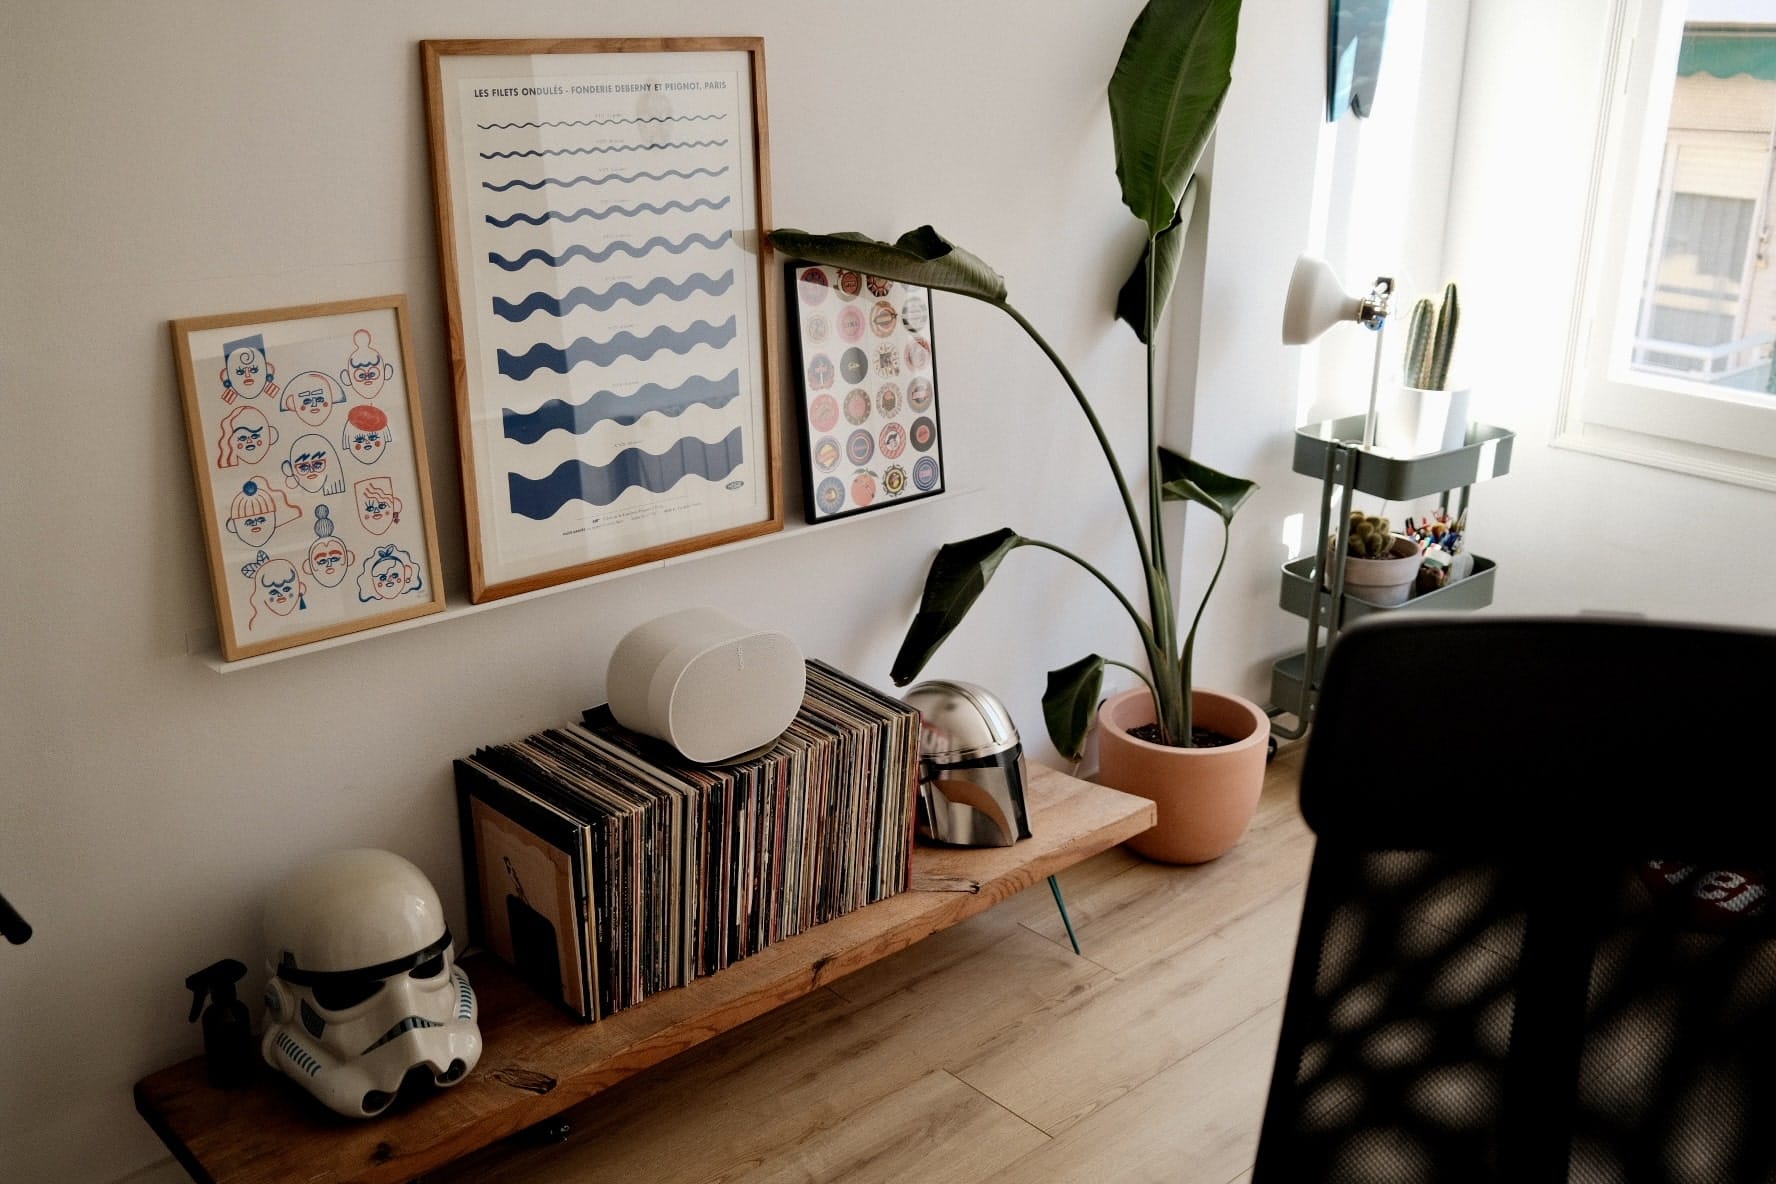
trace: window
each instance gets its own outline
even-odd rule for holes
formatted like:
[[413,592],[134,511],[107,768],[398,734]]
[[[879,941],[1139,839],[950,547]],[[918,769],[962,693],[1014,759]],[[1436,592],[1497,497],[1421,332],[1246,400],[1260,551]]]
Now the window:
[[1593,181],[1588,263],[1570,354],[1558,444],[1776,490],[1776,265],[1776,19],[1767,0],[1619,0],[1617,37]]
[[1660,187],[1662,233],[1654,232],[1661,249],[1654,253],[1641,298],[1632,362],[1635,370],[1727,383],[1744,389],[1767,390],[1770,374],[1768,333],[1747,336],[1751,225],[1756,203],[1751,200]]

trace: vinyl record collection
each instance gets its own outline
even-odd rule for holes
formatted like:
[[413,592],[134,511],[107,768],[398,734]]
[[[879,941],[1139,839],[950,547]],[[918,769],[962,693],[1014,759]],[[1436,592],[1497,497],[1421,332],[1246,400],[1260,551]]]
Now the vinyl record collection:
[[908,884],[918,757],[918,712],[817,661],[808,661],[804,704],[784,735],[762,752],[721,766],[694,766],[662,743],[628,732],[602,706],[585,712],[582,722],[485,749],[455,762],[476,941],[513,965],[524,979],[589,1022],[716,971],[781,939],[903,891]]

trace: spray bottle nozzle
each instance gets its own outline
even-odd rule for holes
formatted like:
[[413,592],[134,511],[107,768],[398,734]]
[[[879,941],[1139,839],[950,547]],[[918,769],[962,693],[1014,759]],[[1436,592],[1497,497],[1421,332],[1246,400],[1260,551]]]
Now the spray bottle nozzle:
[[248,968],[237,959],[224,959],[190,975],[185,980],[185,985],[194,995],[189,1021],[196,1022],[202,1012],[206,996],[212,997],[217,1006],[224,1006],[235,1001],[235,984],[245,976]]

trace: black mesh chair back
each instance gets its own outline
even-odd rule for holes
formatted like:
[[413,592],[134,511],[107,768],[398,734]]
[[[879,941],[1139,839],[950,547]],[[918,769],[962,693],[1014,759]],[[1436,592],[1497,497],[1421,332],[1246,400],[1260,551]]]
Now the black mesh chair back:
[[1301,808],[1317,839],[1253,1183],[1733,1184],[1776,1181],[1776,927],[1766,891],[1776,885],[1776,756],[1770,747],[1776,634],[1593,619],[1399,618],[1357,626],[1332,651],[1301,776]]

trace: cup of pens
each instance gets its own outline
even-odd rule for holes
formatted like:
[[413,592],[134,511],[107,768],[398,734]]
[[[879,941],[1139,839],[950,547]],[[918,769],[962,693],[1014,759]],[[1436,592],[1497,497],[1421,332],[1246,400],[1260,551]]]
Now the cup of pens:
[[1460,581],[1473,571],[1473,557],[1464,547],[1466,513],[1451,522],[1446,507],[1440,507],[1435,513],[1421,520],[1405,519],[1404,535],[1420,545],[1423,557],[1415,585],[1415,595],[1424,595]]

